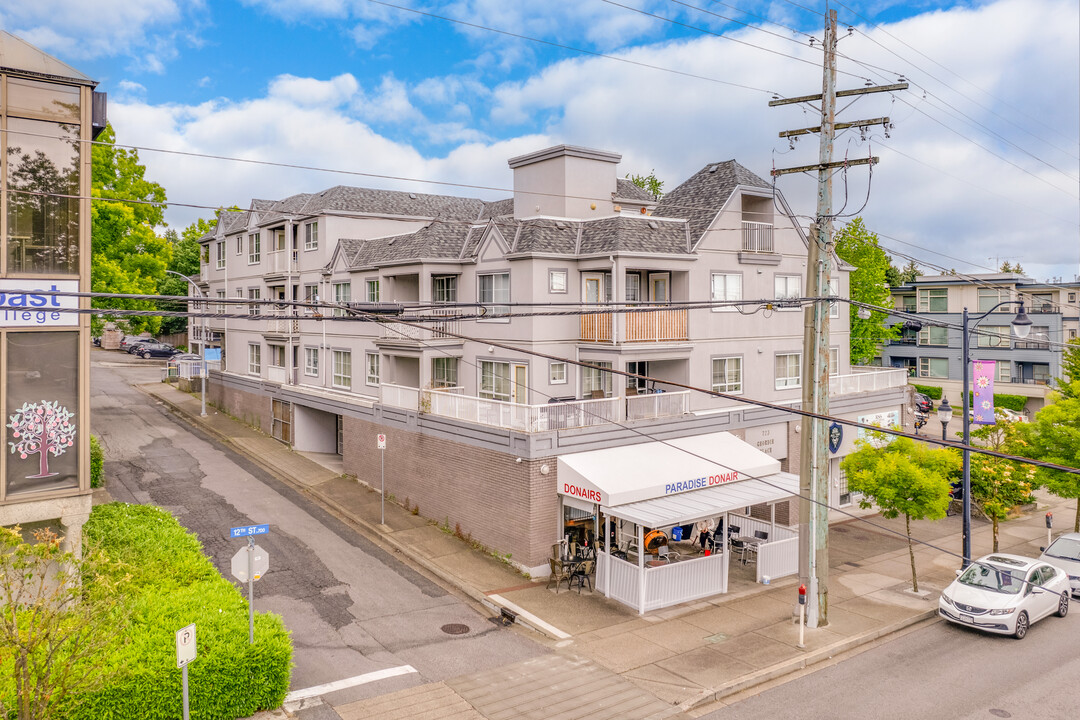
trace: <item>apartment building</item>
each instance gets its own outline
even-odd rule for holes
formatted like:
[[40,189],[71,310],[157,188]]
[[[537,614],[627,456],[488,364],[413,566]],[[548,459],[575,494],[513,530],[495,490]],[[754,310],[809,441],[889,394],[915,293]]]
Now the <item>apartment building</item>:
[[1004,301],[1024,301],[1024,309],[1033,323],[1029,335],[1022,339],[1015,336],[1010,325],[1019,308],[1017,304],[1002,305],[982,320],[970,319],[970,359],[995,361],[995,393],[1027,396],[1026,411],[1030,414],[1044,406],[1046,398],[1061,370],[1062,344],[1077,337],[1080,330],[1080,280],[1061,283],[1042,283],[1017,273],[993,273],[961,276],[950,275],[924,276],[893,289],[894,307],[904,311],[907,317],[891,316],[890,323],[901,326],[901,335],[882,348],[882,364],[889,367],[904,368],[915,383],[943,388],[944,397],[959,399],[962,380],[962,314],[965,307],[971,316],[982,315]]
[[48,526],[64,538],[65,548],[81,553],[81,530],[91,511],[89,467],[89,316],[69,311],[90,308],[90,300],[43,293],[88,291],[90,287],[90,214],[91,156],[88,142],[105,127],[105,97],[90,78],[9,33],[0,31],[0,122],[5,131],[0,137],[5,162],[4,191],[0,196],[0,397],[4,407],[4,461],[0,465],[0,526],[20,525],[26,530]]
[[[447,522],[534,572],[544,571],[552,543],[583,523],[598,535],[612,487],[610,478],[591,483],[579,474],[589,453],[720,433],[758,454],[748,467],[798,475],[798,421],[787,413],[738,402],[738,396],[797,406],[801,396],[803,311],[807,239],[784,200],[766,181],[734,161],[710,163],[658,201],[620,176],[616,153],[563,145],[512,158],[513,197],[495,201],[344,186],[274,201],[254,200],[243,212],[226,212],[206,237],[200,287],[222,312],[280,313],[269,318],[212,320],[204,342],[223,349],[223,365],[211,374],[210,401],[303,452],[338,454],[346,472],[379,487],[380,451],[385,453],[387,491],[428,517]],[[906,375],[893,369],[849,367],[847,306],[837,302],[832,314],[833,413],[858,421],[900,425],[905,408]],[[711,469],[673,467],[640,484],[638,497],[697,489],[682,478],[730,478],[733,467],[717,457]],[[798,522],[791,491],[781,496],[756,495],[750,514],[784,526]],[[854,444],[855,432],[847,432],[833,460],[835,504],[851,504],[837,462]],[[346,303],[401,305],[405,317],[352,315]],[[834,294],[846,296],[850,268],[840,264],[833,279]],[[687,308],[687,302],[758,300],[742,306]],[[272,309],[255,302],[269,300],[308,301],[309,307]],[[720,398],[686,390],[682,385],[712,389],[735,398]],[[379,433],[387,434],[387,449],[376,448]],[[627,378],[608,369],[649,377]]]

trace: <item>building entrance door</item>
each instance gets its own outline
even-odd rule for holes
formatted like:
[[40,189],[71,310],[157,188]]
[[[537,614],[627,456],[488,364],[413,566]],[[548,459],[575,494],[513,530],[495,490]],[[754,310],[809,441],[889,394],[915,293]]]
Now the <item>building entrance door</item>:
[[287,444],[292,445],[292,403],[272,399],[272,437]]
[[513,380],[511,390],[511,402],[522,404],[528,404],[527,371],[527,366],[523,364],[514,364],[512,367],[512,376]]

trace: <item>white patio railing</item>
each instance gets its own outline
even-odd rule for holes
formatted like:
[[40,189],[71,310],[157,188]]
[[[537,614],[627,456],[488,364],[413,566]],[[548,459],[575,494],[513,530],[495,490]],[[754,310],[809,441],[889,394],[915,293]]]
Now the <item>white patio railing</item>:
[[271,273],[288,273],[296,271],[297,263],[297,252],[290,250],[279,250],[266,253],[265,260],[266,262],[265,271]]
[[551,430],[598,425],[618,421],[620,398],[610,398],[541,405],[526,405],[490,399],[433,391],[424,391],[422,403],[423,412],[456,419],[526,432],[541,432]]
[[626,401],[626,420],[634,420],[678,416],[689,412],[690,391],[654,393],[645,395],[627,396]]
[[908,375],[905,368],[865,368],[857,370],[853,367],[853,374],[834,376],[829,378],[830,396],[843,395],[884,390],[902,387],[907,384]]
[[796,536],[791,538],[778,540],[761,544],[758,549],[756,566],[757,574],[757,582],[763,582],[763,578],[767,576],[770,580],[799,573],[799,557],[798,548],[799,540]]
[[415,411],[419,410],[420,390],[415,388],[384,383],[380,385],[380,402],[384,405]]
[[[612,557],[605,553],[599,553],[595,580],[597,589],[608,596],[636,609],[639,605],[639,570],[637,566],[621,559]],[[607,577],[610,571],[610,579]]]
[[668,563],[657,567],[645,568],[645,612],[726,592],[723,554],[715,555]]
[[742,221],[742,243],[741,248],[743,252],[766,253],[774,253],[773,230],[773,225],[769,223]]

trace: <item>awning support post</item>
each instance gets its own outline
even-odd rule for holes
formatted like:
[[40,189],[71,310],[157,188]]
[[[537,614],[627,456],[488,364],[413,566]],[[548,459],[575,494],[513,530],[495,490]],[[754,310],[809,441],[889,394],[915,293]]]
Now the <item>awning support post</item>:
[[645,584],[644,551],[644,539],[643,526],[636,523],[636,528],[638,556],[639,594],[639,614],[644,614],[645,610]]
[[604,543],[606,558],[606,567],[604,587],[604,593],[605,597],[610,598],[610,579],[612,571],[612,559],[610,545],[610,515],[605,513],[604,524]]

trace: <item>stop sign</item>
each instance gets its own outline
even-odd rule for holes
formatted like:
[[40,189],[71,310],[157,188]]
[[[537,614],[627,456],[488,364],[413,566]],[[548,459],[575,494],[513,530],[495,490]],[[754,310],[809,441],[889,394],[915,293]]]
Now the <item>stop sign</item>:
[[[242,582],[248,582],[248,563],[249,547],[241,548],[231,559],[231,572],[233,576]],[[257,544],[253,546],[253,555],[252,562],[254,580],[258,580],[267,572],[269,565],[268,553]]]

